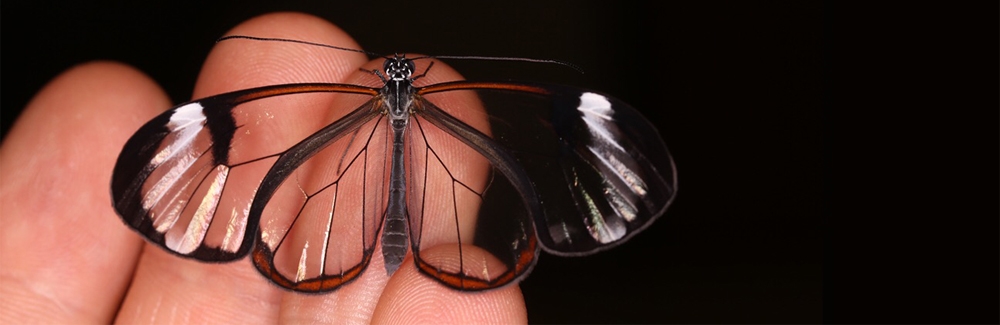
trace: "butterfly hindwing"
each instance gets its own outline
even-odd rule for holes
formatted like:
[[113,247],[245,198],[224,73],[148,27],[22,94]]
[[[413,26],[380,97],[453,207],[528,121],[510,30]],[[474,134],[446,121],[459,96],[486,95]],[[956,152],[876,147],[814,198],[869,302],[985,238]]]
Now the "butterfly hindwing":
[[418,95],[407,135],[408,194],[407,199],[408,218],[415,263],[420,271],[453,288],[465,290],[481,290],[499,287],[520,279],[528,273],[536,261],[538,252],[532,217],[541,212],[530,184],[511,156],[491,140],[489,124],[476,97],[454,93],[443,103],[457,103],[450,111],[464,118],[460,119]]
[[268,278],[281,286],[298,291],[315,292],[328,291],[357,278],[371,261],[378,233],[384,219],[388,171],[385,159],[388,133],[384,119],[377,107],[381,102],[376,98],[353,112],[308,137],[284,153],[264,179],[250,210],[251,216],[259,216],[261,221],[257,244],[253,253],[254,265]]

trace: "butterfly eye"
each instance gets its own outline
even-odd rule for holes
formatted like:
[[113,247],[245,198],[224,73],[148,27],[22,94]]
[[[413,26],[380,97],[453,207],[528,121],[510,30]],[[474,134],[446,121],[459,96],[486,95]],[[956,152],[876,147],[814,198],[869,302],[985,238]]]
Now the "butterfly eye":
[[[528,83],[457,81],[414,87],[415,61],[400,56],[384,58],[380,87],[329,83],[284,84],[225,93],[179,105],[142,126],[125,145],[115,167],[112,182],[115,209],[124,222],[154,244],[180,256],[214,262],[235,260],[250,255],[255,266],[268,280],[287,289],[306,292],[332,291],[358,278],[377,259],[390,276],[410,254],[417,270],[447,286],[461,290],[486,290],[518,282],[532,270],[541,250],[564,256],[586,255],[620,245],[662,216],[677,192],[673,160],[654,126],[628,104],[601,93],[564,86]],[[346,111],[334,120],[323,121],[298,112],[320,105]],[[422,76],[432,72],[430,60],[421,60]],[[288,132],[281,125],[305,125]]]

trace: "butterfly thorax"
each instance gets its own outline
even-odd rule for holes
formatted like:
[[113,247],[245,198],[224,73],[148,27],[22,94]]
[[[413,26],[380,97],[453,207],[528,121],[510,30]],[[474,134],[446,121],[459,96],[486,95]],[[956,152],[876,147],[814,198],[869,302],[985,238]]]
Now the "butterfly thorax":
[[384,77],[385,86],[381,90],[384,97],[390,119],[394,128],[400,128],[405,127],[406,122],[409,118],[409,110],[412,103],[414,89],[412,85],[412,76],[414,69],[413,61],[400,55],[397,55],[392,58],[386,59],[383,65]]

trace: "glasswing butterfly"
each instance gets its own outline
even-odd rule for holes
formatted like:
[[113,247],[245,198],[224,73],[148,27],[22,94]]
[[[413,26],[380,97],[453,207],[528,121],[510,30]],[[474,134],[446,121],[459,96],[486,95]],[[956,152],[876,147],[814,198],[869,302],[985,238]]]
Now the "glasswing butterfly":
[[[515,58],[461,57],[407,57],[395,54],[356,83],[304,83],[267,86],[214,95],[176,106],[146,123],[126,142],[114,169],[111,187],[114,207],[127,225],[161,248],[181,256],[209,262],[228,262],[249,255],[259,272],[279,286],[301,292],[329,292],[359,277],[378,254],[391,275],[410,251],[419,271],[456,290],[486,290],[517,282],[531,272],[541,249],[556,255],[575,256],[591,254],[623,243],[663,214],[676,193],[675,165],[656,128],[632,107],[608,95],[566,86],[512,82],[449,81],[422,85],[436,58],[561,62]],[[296,40],[259,38],[239,35],[221,38],[292,42],[372,54],[363,51]],[[340,114],[320,120],[303,111],[310,108]]]

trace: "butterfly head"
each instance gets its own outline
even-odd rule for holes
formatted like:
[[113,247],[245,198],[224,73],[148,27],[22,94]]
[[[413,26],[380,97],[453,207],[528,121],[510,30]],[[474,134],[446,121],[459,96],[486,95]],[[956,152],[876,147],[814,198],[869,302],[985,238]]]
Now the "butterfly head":
[[411,59],[405,58],[405,55],[397,54],[391,58],[387,58],[384,63],[383,68],[384,71],[389,80],[396,81],[404,81],[410,79],[415,69],[414,64]]

